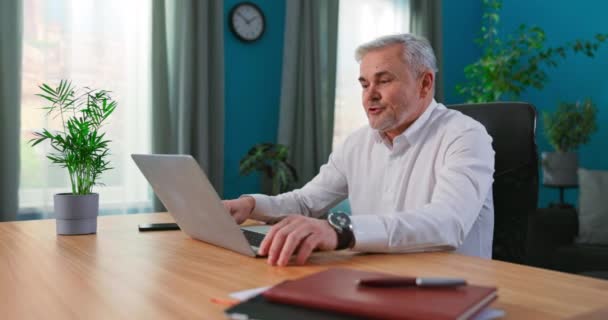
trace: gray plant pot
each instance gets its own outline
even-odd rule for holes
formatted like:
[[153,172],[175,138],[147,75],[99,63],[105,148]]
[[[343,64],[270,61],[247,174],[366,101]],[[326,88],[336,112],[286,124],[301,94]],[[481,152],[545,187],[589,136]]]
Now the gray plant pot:
[[54,194],[54,207],[56,222],[56,233],[62,235],[70,235],[91,234],[96,233],[97,225],[97,219],[99,208],[99,195],[96,193],[85,195],[74,195],[70,193]]
[[547,185],[562,186],[570,186],[578,184],[577,169],[578,171],[578,163],[577,154],[574,152],[543,152],[542,155],[543,180],[543,184]]

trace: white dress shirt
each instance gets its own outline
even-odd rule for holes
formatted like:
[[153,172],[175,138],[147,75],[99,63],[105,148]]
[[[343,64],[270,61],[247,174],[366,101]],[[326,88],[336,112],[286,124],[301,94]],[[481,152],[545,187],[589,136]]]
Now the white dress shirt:
[[354,250],[365,252],[409,252],[454,249],[463,254],[491,258],[494,220],[492,192],[494,165],[494,152],[491,145],[492,140],[483,125],[457,111],[451,110],[433,100],[423,114],[400,135],[394,138],[392,144],[378,131],[366,126],[356,131],[331,153],[327,164],[321,166],[320,173],[302,188],[276,196],[252,195],[257,202],[251,218],[265,221],[288,214],[301,214],[318,218],[348,196],[352,213],[351,217],[355,239]]

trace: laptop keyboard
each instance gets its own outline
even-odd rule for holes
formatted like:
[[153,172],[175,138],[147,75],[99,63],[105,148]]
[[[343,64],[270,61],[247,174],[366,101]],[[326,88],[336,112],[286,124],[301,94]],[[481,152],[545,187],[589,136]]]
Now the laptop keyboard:
[[242,231],[245,236],[247,240],[252,246],[259,247],[261,243],[264,238],[265,234],[260,233],[244,229],[242,229]]

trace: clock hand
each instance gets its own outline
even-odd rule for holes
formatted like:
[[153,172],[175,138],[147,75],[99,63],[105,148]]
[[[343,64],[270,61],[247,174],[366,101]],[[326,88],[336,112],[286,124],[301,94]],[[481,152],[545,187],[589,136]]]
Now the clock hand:
[[237,11],[237,13],[236,14],[242,18],[246,23],[247,24],[251,23],[250,22],[249,19],[247,19],[244,15]]

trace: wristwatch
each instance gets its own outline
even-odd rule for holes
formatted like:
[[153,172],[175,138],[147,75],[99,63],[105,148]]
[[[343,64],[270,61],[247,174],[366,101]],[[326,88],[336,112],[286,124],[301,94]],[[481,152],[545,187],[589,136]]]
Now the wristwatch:
[[328,222],[335,231],[337,235],[338,242],[337,245],[336,250],[340,250],[354,247],[355,241],[352,224],[351,223],[350,216],[344,212],[338,211],[336,212],[331,212],[328,216]]

